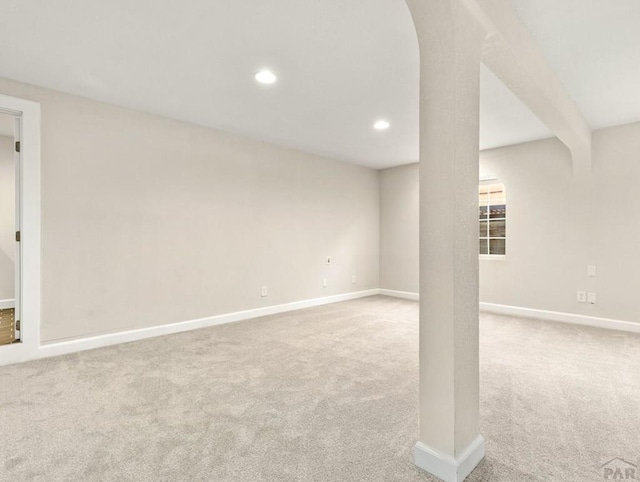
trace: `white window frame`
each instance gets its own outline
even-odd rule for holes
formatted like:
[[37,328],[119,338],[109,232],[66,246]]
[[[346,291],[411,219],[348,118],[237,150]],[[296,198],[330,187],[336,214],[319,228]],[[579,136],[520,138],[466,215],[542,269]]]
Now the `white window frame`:
[[[498,261],[506,259],[506,254],[480,254],[479,252],[479,260],[489,260]],[[491,178],[489,179],[481,179],[479,182],[479,187],[484,185],[497,184],[504,184],[502,181],[496,178]],[[507,237],[505,232],[505,238],[483,238],[478,235],[478,239],[505,239],[505,253],[507,252]],[[506,197],[506,186],[504,191],[505,199],[505,206],[508,205]],[[504,219],[506,228],[506,216]],[[496,220],[500,220],[503,218],[493,219]],[[489,232],[486,233],[489,234]]]
[[21,339],[18,343],[0,346],[0,366],[37,358],[40,345],[41,299],[41,205],[40,182],[41,178],[40,163],[40,103],[0,94],[0,113],[12,115],[18,118],[20,127],[18,131],[20,146],[19,169],[20,167],[19,193],[20,215],[17,224],[21,230],[20,253],[20,299],[15,302],[20,304]]

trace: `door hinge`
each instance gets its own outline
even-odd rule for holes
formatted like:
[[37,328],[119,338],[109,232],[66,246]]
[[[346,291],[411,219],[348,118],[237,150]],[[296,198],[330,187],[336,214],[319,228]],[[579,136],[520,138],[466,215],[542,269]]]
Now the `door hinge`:
[[16,231],[15,236],[16,242],[20,242],[21,240],[21,233],[20,231]]
[[16,141],[15,144],[15,151],[19,153],[20,151],[21,153],[21,145],[20,141]]
[[15,329],[18,331],[20,331],[21,327],[21,323],[20,320],[16,320],[15,323]]

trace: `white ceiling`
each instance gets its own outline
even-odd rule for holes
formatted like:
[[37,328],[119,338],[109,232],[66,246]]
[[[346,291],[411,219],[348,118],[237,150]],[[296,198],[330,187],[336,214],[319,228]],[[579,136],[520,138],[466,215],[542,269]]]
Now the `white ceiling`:
[[[245,135],[254,138],[378,168],[416,161],[418,156],[418,49],[412,22],[404,0],[192,0],[186,3],[175,0],[55,0],[0,0],[0,75],[116,104]],[[514,0],[515,5],[533,32],[563,82],[594,128],[640,119],[640,63],[637,58],[640,44],[640,4],[637,0]],[[481,149],[552,136],[549,132],[490,72],[483,68],[481,104]],[[256,85],[252,73],[267,66],[279,75],[279,81],[273,86]],[[384,117],[392,123],[390,130],[380,132],[372,130],[373,121]]]
[[545,54],[549,63],[582,112],[590,126],[594,129],[640,121],[640,0],[512,0],[515,8]]

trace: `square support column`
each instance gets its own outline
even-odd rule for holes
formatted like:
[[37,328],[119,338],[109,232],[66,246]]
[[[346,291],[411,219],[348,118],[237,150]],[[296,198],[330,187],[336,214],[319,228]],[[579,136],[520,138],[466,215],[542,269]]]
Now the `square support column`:
[[421,66],[420,95],[420,439],[414,448],[414,460],[418,466],[446,481],[461,482],[484,457],[484,441],[479,432],[479,312],[478,241],[479,71],[484,34],[459,0],[407,0],[415,23],[419,41]]

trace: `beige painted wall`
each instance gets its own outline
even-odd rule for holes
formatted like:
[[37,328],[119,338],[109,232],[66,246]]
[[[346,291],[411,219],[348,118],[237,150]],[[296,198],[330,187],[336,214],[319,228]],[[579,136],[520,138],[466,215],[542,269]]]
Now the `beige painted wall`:
[[419,194],[419,180],[417,163],[380,171],[380,198],[381,202],[380,235],[380,279],[381,287],[401,291],[418,292],[419,282],[419,206],[418,202]]
[[[377,171],[245,139],[217,131],[104,104],[0,78],[0,92],[42,102],[42,150],[43,301],[42,340],[48,341],[128,330],[377,287],[379,283],[379,187]],[[261,299],[260,288],[268,285],[269,296]],[[333,258],[332,266],[324,264],[327,255]],[[328,278],[328,288],[322,288],[322,277]],[[352,274],[357,275],[357,284],[350,283]]]
[[15,246],[14,236],[15,226],[15,178],[13,137],[0,136],[0,300],[10,300],[14,298]]
[[[582,181],[572,176],[570,154],[558,140],[550,139],[482,152],[480,156],[480,174],[498,177],[506,185],[508,209],[506,261],[480,261],[480,299],[484,302],[640,322],[640,270],[640,190],[640,122],[593,132],[593,175]],[[417,236],[417,192],[414,188],[417,164],[381,171],[381,288],[413,292],[418,292],[417,274],[418,258],[393,262],[397,256],[411,256],[413,252],[407,248]],[[593,305],[576,303],[577,290],[590,291],[597,293],[597,303]],[[598,271],[596,279],[587,277],[587,265],[595,265]],[[411,222],[397,222],[402,218],[415,220]],[[398,196],[399,191],[410,194]]]

